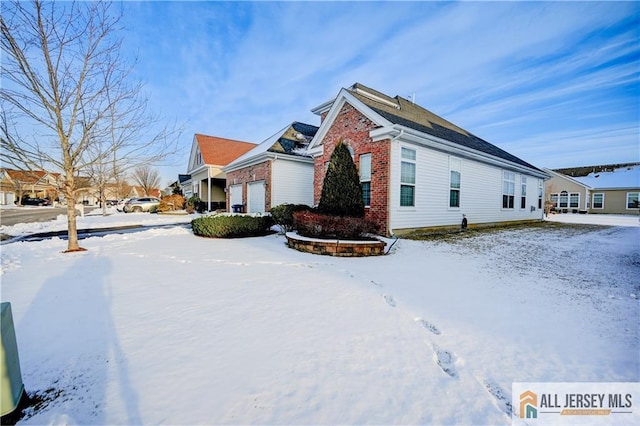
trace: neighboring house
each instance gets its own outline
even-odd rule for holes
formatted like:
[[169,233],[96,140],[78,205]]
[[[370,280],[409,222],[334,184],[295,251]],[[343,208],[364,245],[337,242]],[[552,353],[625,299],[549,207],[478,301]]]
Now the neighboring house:
[[26,196],[33,197],[47,198],[53,201],[59,198],[60,177],[60,173],[53,173],[41,170],[33,171],[14,170],[2,168],[0,171],[0,204],[14,204],[21,198]]
[[615,165],[605,166],[593,166],[571,169],[558,169],[568,173],[572,173],[583,176],[570,176],[551,170],[546,171],[553,177],[545,182],[545,190],[556,211],[578,213],[638,214],[640,208],[638,204],[640,197],[640,163],[632,163],[619,167]]
[[586,213],[590,207],[590,187],[576,179],[548,169],[542,169],[550,175],[549,179],[545,181],[545,188],[546,200],[552,203],[552,210],[562,212]]
[[335,99],[318,106],[313,112],[320,115],[322,122],[307,151],[314,157],[314,202],[319,201],[326,168],[334,147],[340,140],[348,145],[359,170],[366,210],[366,217],[376,222],[386,234],[400,234],[423,228],[459,227],[465,214],[469,225],[542,220],[543,215],[544,179],[548,177],[546,173],[521,159],[493,145],[402,97],[391,97],[357,83],[350,88],[341,90]]
[[228,210],[256,213],[269,211],[271,207],[286,203],[313,205],[314,160],[306,154],[306,148],[318,130],[316,126],[298,122],[293,122],[223,168],[227,178],[227,202]]
[[226,207],[226,175],[222,168],[237,158],[254,148],[256,145],[252,143],[210,136],[195,133],[192,145],[187,171],[190,178],[181,182],[181,188],[186,197],[197,196],[208,205],[208,211]]

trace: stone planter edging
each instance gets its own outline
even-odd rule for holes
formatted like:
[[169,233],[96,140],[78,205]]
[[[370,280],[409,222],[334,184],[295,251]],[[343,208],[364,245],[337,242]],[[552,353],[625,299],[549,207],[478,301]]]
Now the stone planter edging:
[[384,255],[384,250],[386,243],[378,240],[372,241],[339,240],[335,239],[317,239],[301,236],[294,232],[287,232],[285,235],[287,239],[287,243],[288,247],[304,252],[315,254],[343,257],[359,257]]

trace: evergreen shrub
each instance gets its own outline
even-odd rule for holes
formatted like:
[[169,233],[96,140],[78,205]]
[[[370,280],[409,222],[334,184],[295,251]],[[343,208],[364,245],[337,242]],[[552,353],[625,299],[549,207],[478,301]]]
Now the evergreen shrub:
[[274,223],[280,226],[284,232],[288,232],[295,229],[294,224],[293,213],[301,211],[311,211],[313,207],[303,204],[290,204],[286,203],[271,208],[270,213],[274,221]]
[[323,183],[321,198],[318,207],[318,212],[330,215],[357,217],[364,217],[365,208],[363,199],[362,192],[358,171],[347,146],[342,140],[336,146],[331,156],[326,174]]
[[366,236],[370,234],[376,234],[378,231],[376,224],[364,218],[343,216],[329,215],[307,211],[293,213],[294,222],[294,226],[298,234],[304,236],[312,238],[329,239],[356,240],[370,240],[375,239]]
[[250,216],[228,215],[221,215],[217,216],[208,216],[196,218],[191,222],[193,233],[198,236],[218,238],[235,238],[267,235],[270,231],[270,227],[274,224],[271,216]]

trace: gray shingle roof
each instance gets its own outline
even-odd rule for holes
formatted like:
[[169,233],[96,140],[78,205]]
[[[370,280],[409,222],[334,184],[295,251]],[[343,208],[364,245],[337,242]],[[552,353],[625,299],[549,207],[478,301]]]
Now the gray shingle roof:
[[[488,142],[474,135],[426,109],[408,100],[398,96],[392,98],[382,93],[358,83],[348,89],[351,94],[389,122],[419,131],[483,153],[491,155],[535,170],[540,170],[527,162]],[[384,101],[379,102],[361,93],[368,92]]]

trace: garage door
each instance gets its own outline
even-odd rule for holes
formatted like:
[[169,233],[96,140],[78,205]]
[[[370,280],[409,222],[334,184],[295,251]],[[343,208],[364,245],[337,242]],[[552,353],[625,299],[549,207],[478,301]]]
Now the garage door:
[[242,186],[241,184],[239,185],[234,185],[230,186],[230,205],[228,209],[228,211],[233,211],[232,208],[233,205],[239,205],[243,204],[242,199]]
[[265,208],[265,185],[264,181],[255,181],[257,182],[252,182],[247,185],[248,189],[248,213],[260,213],[264,212]]

